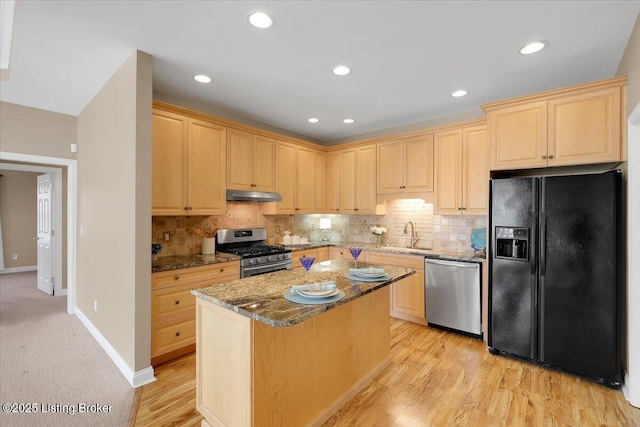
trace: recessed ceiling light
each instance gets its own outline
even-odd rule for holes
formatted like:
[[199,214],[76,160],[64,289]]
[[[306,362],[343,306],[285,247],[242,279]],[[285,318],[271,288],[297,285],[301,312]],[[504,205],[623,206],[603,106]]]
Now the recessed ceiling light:
[[254,12],[249,15],[248,19],[250,24],[255,27],[261,29],[266,29],[272,27],[274,22],[272,18],[268,15],[262,12]]
[[535,53],[541,50],[545,47],[545,43],[540,41],[536,41],[538,42],[533,42],[528,44],[520,50],[520,53],[525,55]]
[[348,75],[351,71],[352,70],[348,67],[343,65],[338,65],[340,66],[337,66],[332,70],[335,75],[341,76]]
[[345,119],[344,118],[343,123],[347,124],[351,124],[354,123],[354,119],[346,118],[348,119]]
[[202,75],[195,75],[194,78],[197,81],[201,83],[209,83],[213,80],[209,77],[201,74]]
[[317,118],[309,118],[308,121],[310,123],[318,123],[319,121],[319,119]]
[[460,97],[465,96],[468,92],[465,90],[457,90],[450,95],[453,97]]

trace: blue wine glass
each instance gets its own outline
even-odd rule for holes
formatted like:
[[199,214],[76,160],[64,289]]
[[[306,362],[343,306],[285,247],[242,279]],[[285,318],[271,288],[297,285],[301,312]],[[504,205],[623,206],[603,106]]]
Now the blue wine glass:
[[351,254],[354,259],[354,268],[358,269],[357,268],[357,259],[363,249],[358,247],[350,247],[349,249]]
[[312,257],[308,257],[304,256],[299,258],[299,260],[304,268],[306,272],[305,275],[305,280],[306,284],[309,284],[308,275],[308,273],[316,258]]

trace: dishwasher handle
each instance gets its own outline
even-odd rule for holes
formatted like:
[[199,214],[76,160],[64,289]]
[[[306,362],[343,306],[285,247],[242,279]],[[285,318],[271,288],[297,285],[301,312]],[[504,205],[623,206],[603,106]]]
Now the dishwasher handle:
[[428,259],[429,258],[425,259],[425,264],[434,264],[438,265],[451,266],[463,268],[478,268],[479,264],[478,263],[460,262],[451,261],[445,260],[440,260]]

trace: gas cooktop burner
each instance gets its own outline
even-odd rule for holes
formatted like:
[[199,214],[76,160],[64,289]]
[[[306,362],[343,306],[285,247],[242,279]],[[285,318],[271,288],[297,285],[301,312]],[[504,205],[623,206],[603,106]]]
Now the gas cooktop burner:
[[291,251],[281,246],[261,245],[254,246],[244,247],[229,248],[225,249],[221,249],[222,251],[234,254],[243,258],[259,256],[273,254],[286,253]]

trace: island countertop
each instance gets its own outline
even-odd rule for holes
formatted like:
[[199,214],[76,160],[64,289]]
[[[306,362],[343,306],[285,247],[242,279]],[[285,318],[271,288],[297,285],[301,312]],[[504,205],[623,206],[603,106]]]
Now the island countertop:
[[375,264],[359,263],[357,267],[383,267],[392,278],[385,281],[375,282],[364,282],[350,280],[344,276],[354,264],[352,260],[330,260],[313,265],[309,273],[309,282],[335,281],[337,287],[345,293],[345,297],[336,302],[326,304],[310,305],[292,303],[284,298],[283,293],[293,285],[305,283],[305,272],[303,267],[240,279],[203,288],[192,290],[194,295],[207,301],[269,325],[278,327],[294,325],[381,288],[415,273],[412,268]]

